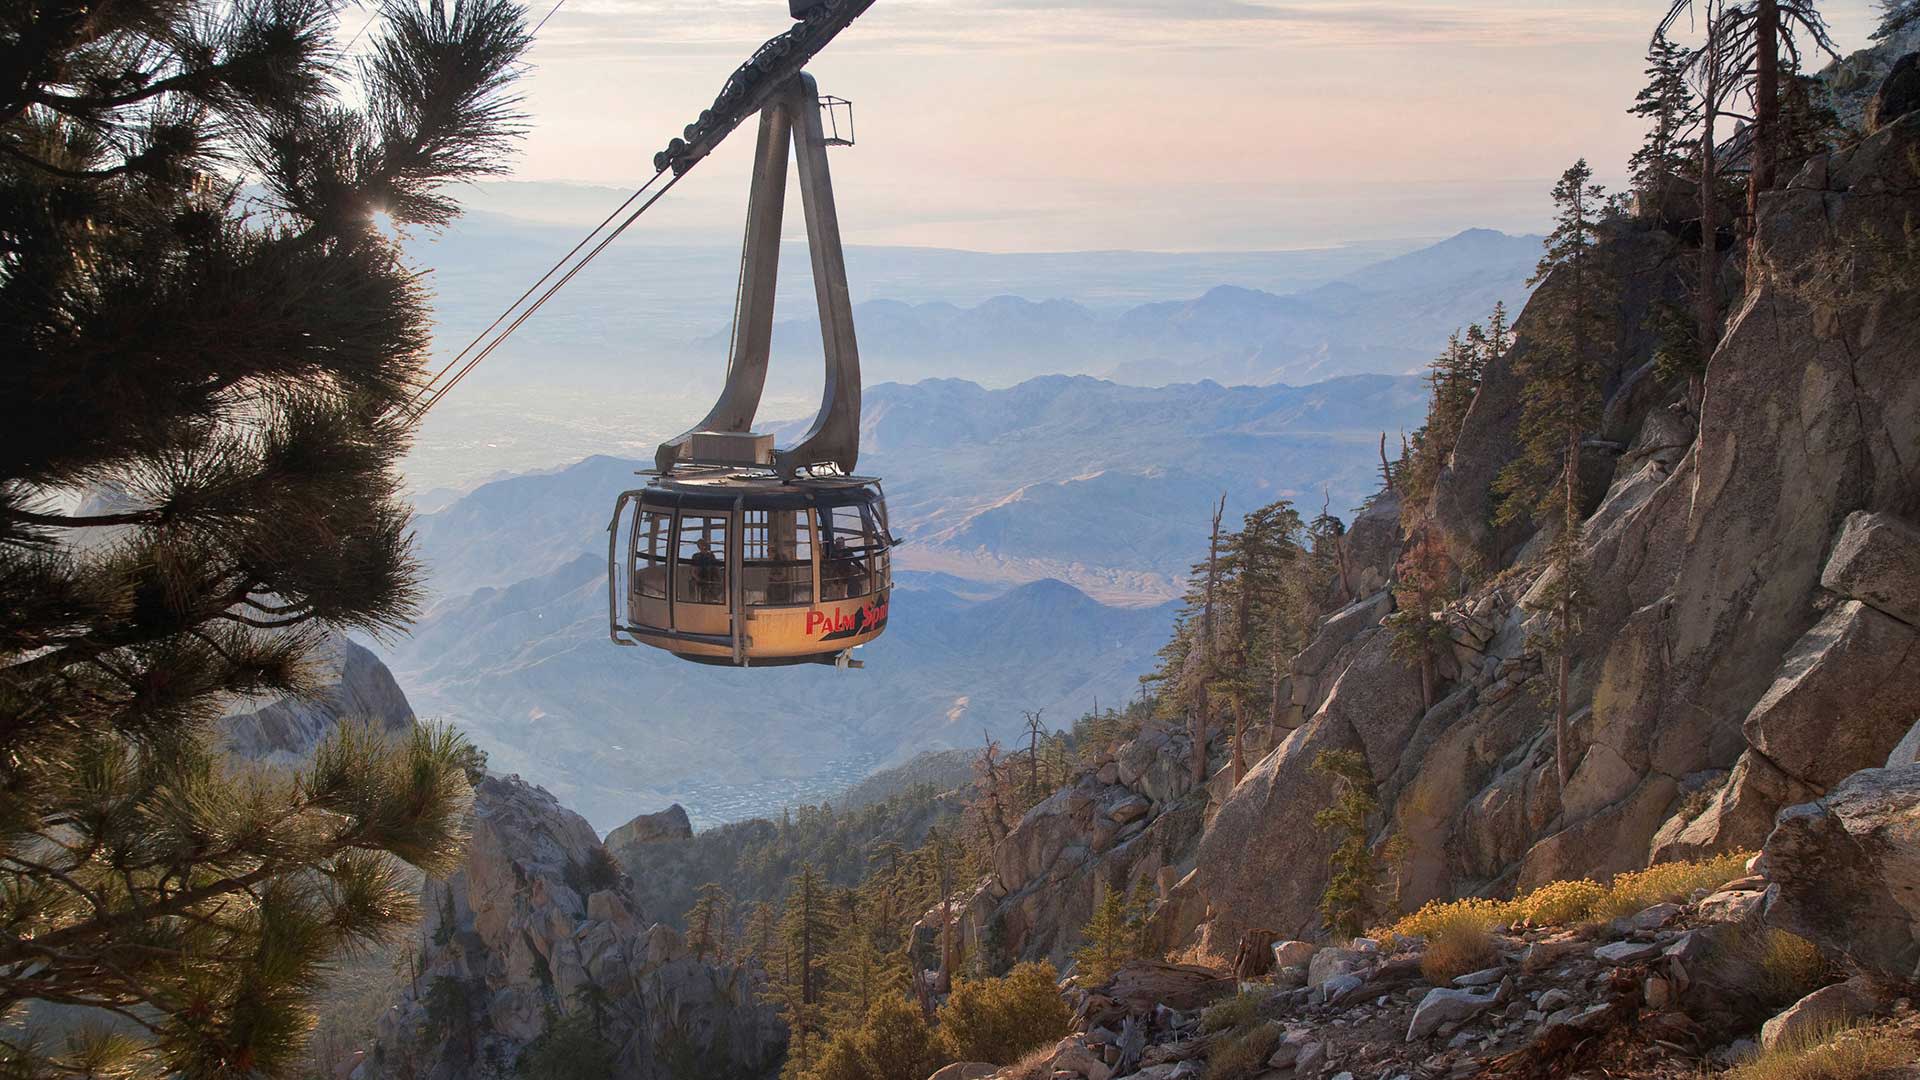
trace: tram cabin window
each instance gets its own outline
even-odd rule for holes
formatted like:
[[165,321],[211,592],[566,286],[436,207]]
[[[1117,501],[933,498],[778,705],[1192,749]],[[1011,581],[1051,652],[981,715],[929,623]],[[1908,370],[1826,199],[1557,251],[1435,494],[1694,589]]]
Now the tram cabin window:
[[878,535],[871,518],[862,506],[850,505],[821,510],[821,600],[832,601],[867,595],[875,590],[871,557],[880,547]]
[[726,561],[727,543],[727,517],[721,516],[683,515],[680,520],[675,598],[677,602],[725,606],[727,599]]
[[795,510],[747,510],[743,526],[743,587],[746,605],[755,606],[787,606],[809,604],[813,598],[812,531],[807,515]]
[[646,511],[641,516],[635,541],[635,580],[637,593],[644,597],[665,600],[667,595],[672,517],[670,512]]

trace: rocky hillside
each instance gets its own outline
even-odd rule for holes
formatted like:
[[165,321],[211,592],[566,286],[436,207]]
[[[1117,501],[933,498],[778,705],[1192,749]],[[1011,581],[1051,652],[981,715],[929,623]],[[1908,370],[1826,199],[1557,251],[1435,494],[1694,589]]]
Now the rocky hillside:
[[337,634],[330,638],[317,657],[322,673],[318,695],[308,700],[284,698],[231,712],[220,721],[224,749],[241,758],[276,765],[296,765],[308,759],[314,749],[343,722],[365,723],[392,736],[410,730],[416,721],[413,710],[390,671],[369,650]]
[[[1906,116],[1855,148],[1821,158],[1764,203],[1750,288],[1708,369],[1699,415],[1655,376],[1647,314],[1656,300],[1677,294],[1683,243],[1656,221],[1625,221],[1606,242],[1626,272],[1618,318],[1622,345],[1604,379],[1606,427],[1581,460],[1590,511],[1582,543],[1591,604],[1573,644],[1571,777],[1563,790],[1555,776],[1551,697],[1541,655],[1544,537],[1491,523],[1491,478],[1517,453],[1518,374],[1535,329],[1525,315],[1509,360],[1486,374],[1449,466],[1423,506],[1381,498],[1343,539],[1357,599],[1327,616],[1289,668],[1274,746],[1233,785],[1216,742],[1208,786],[1184,779],[1185,734],[1151,730],[1027,815],[997,851],[994,874],[966,907],[967,933],[1021,956],[1066,956],[1102,890],[1152,882],[1161,900],[1155,926],[1164,945],[1198,944],[1229,958],[1246,931],[1315,936],[1335,838],[1312,821],[1335,797],[1334,781],[1312,767],[1324,750],[1358,751],[1378,788],[1375,851],[1392,839],[1402,907],[1463,895],[1507,895],[1559,879],[1607,876],[1669,859],[1762,846],[1781,811],[1834,793],[1851,774],[1883,765],[1920,715],[1912,656],[1920,645],[1920,476],[1912,464],[1920,449],[1920,304],[1846,275],[1886,272],[1834,259],[1838,250],[1882,251],[1911,270],[1910,219],[1920,207],[1920,116]],[[1437,529],[1454,564],[1483,567],[1476,586],[1441,612],[1452,644],[1438,662],[1433,706],[1425,707],[1418,668],[1395,655],[1387,628],[1400,535],[1415,523]]]
[[401,997],[379,1021],[377,1046],[364,1067],[368,1076],[422,1076],[444,1080],[506,1069],[542,1051],[605,1063],[624,1077],[665,1080],[693,1062],[708,1075],[750,1078],[776,1067],[785,1036],[770,1007],[761,1002],[758,970],[711,964],[691,955],[678,932],[644,920],[629,878],[616,867],[585,820],[519,777],[489,776],[476,785],[470,854],[460,871],[427,887],[417,958]]
[[[1904,980],[1907,972],[1869,963],[1846,979],[1834,979],[1816,952],[1799,950],[1769,926],[1812,883],[1770,847],[1755,873],[1730,869],[1735,876],[1612,918],[1563,924],[1549,918],[1492,923],[1467,971],[1435,967],[1436,944],[1417,935],[1356,939],[1337,947],[1296,940],[1279,941],[1257,955],[1256,981],[1237,980],[1207,968],[1137,960],[1096,988],[1067,991],[1076,1008],[1076,1031],[1014,1069],[977,1066],[970,1076],[1017,1080],[1037,1075],[1168,1080],[1227,1075],[1279,1080],[1348,1076],[1451,1078],[1604,1075],[1680,1080],[1750,1060],[1762,1051],[1784,1056],[1853,1025],[1878,1046],[1859,1073],[1807,1070],[1800,1076],[1857,1075],[1906,1080],[1918,1074],[1920,1023]],[[1835,948],[1843,939],[1822,935],[1814,939]]]

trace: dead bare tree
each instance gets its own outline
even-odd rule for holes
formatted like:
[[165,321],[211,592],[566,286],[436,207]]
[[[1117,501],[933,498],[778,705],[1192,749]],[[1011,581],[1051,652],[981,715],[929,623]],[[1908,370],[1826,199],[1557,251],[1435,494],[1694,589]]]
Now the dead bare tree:
[[990,842],[997,844],[1008,834],[1010,828],[1007,822],[1003,795],[1006,785],[1006,766],[1001,757],[1001,746],[983,729],[984,747],[974,763],[974,770],[981,795],[978,811]]
[[1035,711],[1022,710],[1029,742],[1029,772],[1028,795],[1029,799],[1037,799],[1040,789],[1038,743],[1044,731],[1043,717],[1044,709]]

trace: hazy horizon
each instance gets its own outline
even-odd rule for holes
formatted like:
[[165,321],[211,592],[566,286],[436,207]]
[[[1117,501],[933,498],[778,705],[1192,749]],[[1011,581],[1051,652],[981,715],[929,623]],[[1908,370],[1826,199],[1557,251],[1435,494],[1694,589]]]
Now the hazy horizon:
[[[1569,163],[1585,155],[1602,181],[1617,187],[1643,130],[1626,111],[1641,84],[1645,42],[1668,0],[1593,6],[1562,0],[1514,0],[1471,6],[1427,0],[1324,1],[1000,0],[964,8],[950,0],[881,0],[811,65],[824,91],[855,100],[859,146],[834,155],[836,188],[847,242],[990,252],[1244,252],[1439,238],[1475,225],[1510,232],[1540,232],[1549,217],[1548,186]],[[539,34],[524,85],[527,134],[505,180],[580,183],[629,190],[650,174],[652,154],[709,103],[728,73],[762,40],[790,25],[778,0],[566,0]],[[737,243],[753,138],[738,132],[650,214],[645,235]],[[1822,5],[1842,53],[1864,46],[1875,18],[1872,0],[1832,0]],[[551,8],[550,0],[532,0],[536,20]]]

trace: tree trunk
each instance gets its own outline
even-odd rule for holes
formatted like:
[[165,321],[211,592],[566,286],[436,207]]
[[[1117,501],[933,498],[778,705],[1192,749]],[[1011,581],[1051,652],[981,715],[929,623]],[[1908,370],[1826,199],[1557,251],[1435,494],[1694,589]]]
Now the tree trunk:
[[1196,784],[1204,783],[1206,778],[1207,746],[1211,722],[1210,712],[1212,703],[1209,695],[1203,686],[1192,714],[1190,768],[1192,778]]
[[1243,750],[1246,704],[1237,697],[1234,702],[1234,728],[1232,738],[1232,769],[1233,783],[1237,786],[1245,775],[1245,760]]
[[1039,761],[1037,752],[1038,738],[1040,726],[1036,717],[1030,715],[1028,722],[1030,737],[1030,774],[1028,795],[1031,799],[1039,793]]
[[1234,963],[1235,977],[1243,982],[1261,978],[1272,972],[1274,963],[1273,945],[1281,938],[1276,932],[1260,929],[1244,931],[1239,943]]
[[1569,429],[1566,466],[1565,471],[1560,593],[1558,614],[1560,638],[1558,647],[1555,726],[1556,742],[1556,768],[1560,789],[1564,790],[1570,778],[1568,706],[1573,629],[1571,623],[1573,603],[1572,576],[1577,548],[1575,534],[1579,518],[1578,494],[1579,456],[1579,432]]
[[[1701,364],[1706,364],[1717,346],[1720,318],[1718,291],[1719,275],[1717,173],[1716,151],[1714,146],[1717,84],[1710,79],[1700,149],[1701,250],[1696,300],[1698,328],[1697,339]],[[1703,405],[1703,378],[1697,370],[1689,378],[1690,405],[1697,418]]]
[[938,878],[941,891],[942,928],[941,933],[941,960],[938,989],[941,994],[951,993],[955,960],[953,946],[951,904],[952,885],[950,869],[946,852],[943,847],[939,852]]
[[1282,706],[1281,689],[1283,682],[1283,668],[1280,658],[1285,650],[1277,648],[1272,650],[1270,697],[1268,713],[1268,731],[1276,736],[1279,729]]
[[1779,56],[1780,20],[1778,0],[1758,0],[1756,13],[1755,130],[1748,195],[1749,229],[1757,225],[1758,201],[1761,193],[1772,189],[1778,155],[1779,121]]
[[1420,662],[1421,685],[1423,700],[1423,709],[1432,710],[1434,702],[1435,664],[1431,646],[1423,643],[1421,649]]

